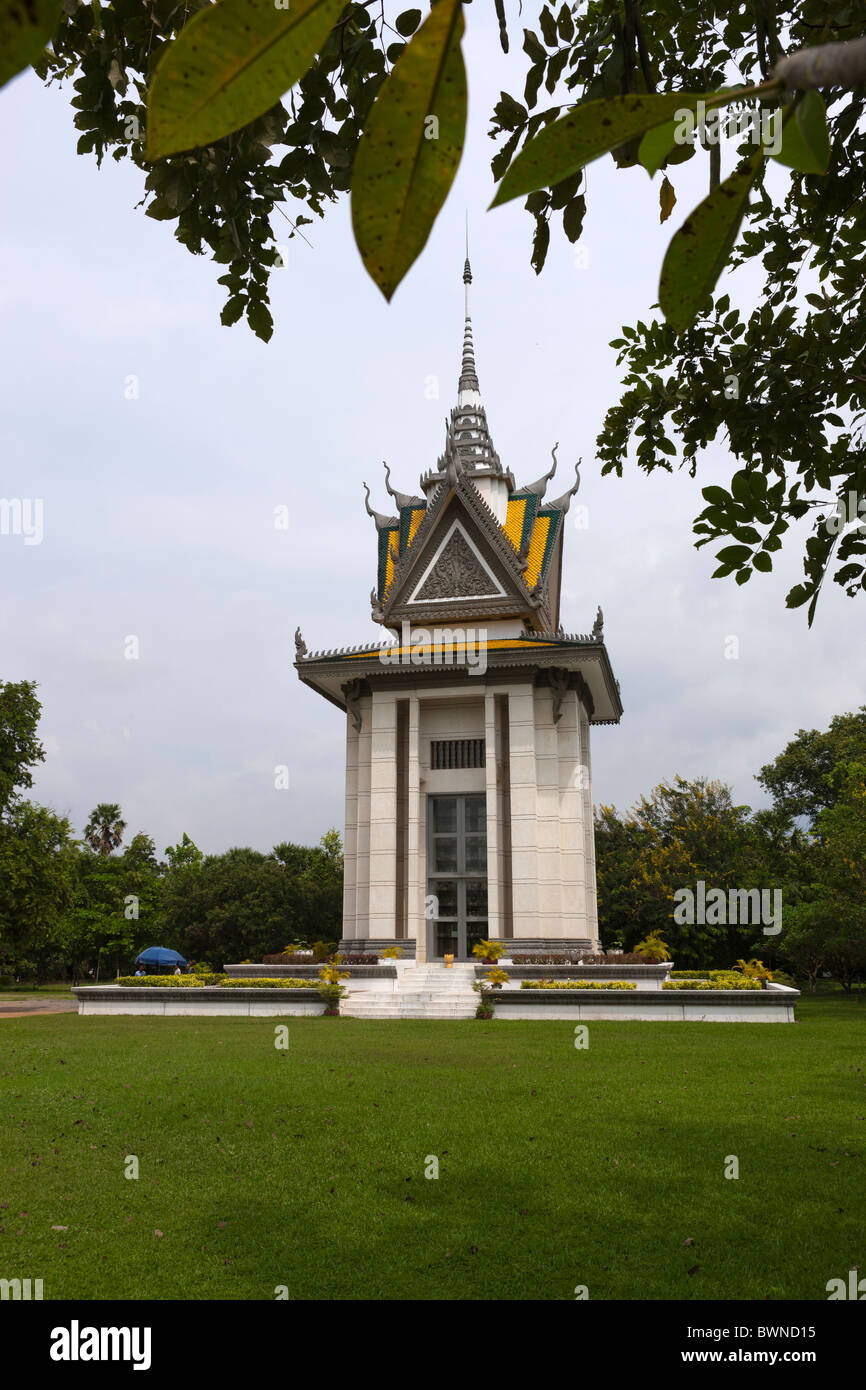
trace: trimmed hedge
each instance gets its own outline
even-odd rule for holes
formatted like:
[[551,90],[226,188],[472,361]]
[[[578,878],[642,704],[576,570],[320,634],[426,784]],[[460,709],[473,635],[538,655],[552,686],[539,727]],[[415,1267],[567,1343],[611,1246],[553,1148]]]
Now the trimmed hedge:
[[725,980],[693,979],[684,980],[680,979],[663,982],[662,990],[752,990],[761,988],[761,981],[747,978],[741,975],[735,975]]
[[140,987],[197,988],[202,987],[207,983],[218,983],[221,976],[207,976],[190,974],[178,976],[170,975],[151,975],[127,977],[119,977],[115,983],[124,987]]
[[632,982],[620,981],[527,980],[522,980],[520,989],[549,989],[572,990],[636,990],[636,984]]
[[309,978],[253,978],[234,978],[222,980],[222,988],[316,988],[319,981]]
[[738,987],[739,982],[748,977],[744,976],[739,970],[727,969],[729,970],[683,970],[671,972],[671,981],[701,981],[716,982],[717,987]]

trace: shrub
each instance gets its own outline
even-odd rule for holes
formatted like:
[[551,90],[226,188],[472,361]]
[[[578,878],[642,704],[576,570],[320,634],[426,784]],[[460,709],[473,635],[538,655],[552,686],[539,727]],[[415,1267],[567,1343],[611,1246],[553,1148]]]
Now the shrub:
[[726,990],[733,989],[744,990],[761,989],[761,981],[747,978],[741,975],[733,975],[725,980],[698,979],[694,980],[671,980],[663,982],[662,990]]
[[388,946],[382,953],[382,958],[390,960],[402,959],[402,952],[400,948],[396,946]]
[[287,977],[273,978],[256,977],[247,979],[241,978],[223,979],[223,988],[315,988],[315,981],[310,979]]
[[791,975],[784,971],[774,970],[772,976],[773,982],[779,984],[792,988],[799,988],[797,980]]
[[581,956],[544,953],[539,954],[513,955],[512,960],[514,965],[571,965],[580,963]]
[[620,953],[614,956],[610,954],[585,954],[580,957],[579,963],[585,965],[591,964],[612,965],[635,964],[648,964],[646,958],[636,952]]
[[322,941],[315,941],[312,946],[313,956],[316,961],[322,962],[328,959],[334,949],[333,944],[329,944]]
[[734,969],[741,971],[746,978],[754,979],[760,981],[765,980],[772,981],[773,977],[773,973],[767,969],[759,959],[754,958],[747,961],[740,959],[735,963]]
[[636,983],[625,981],[594,981],[572,980],[525,980],[521,981],[521,989],[551,989],[574,990],[636,990]]
[[300,954],[296,952],[287,951],[279,954],[267,954],[262,956],[262,963],[270,965],[314,965],[315,961],[311,953]]
[[156,975],[120,977],[115,981],[119,986],[145,987],[196,988],[204,987],[204,977],[195,974],[178,976],[170,975],[161,976]]

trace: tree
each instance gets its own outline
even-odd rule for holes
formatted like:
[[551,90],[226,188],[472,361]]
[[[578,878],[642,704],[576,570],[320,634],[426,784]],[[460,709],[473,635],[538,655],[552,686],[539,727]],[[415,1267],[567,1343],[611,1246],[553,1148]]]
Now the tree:
[[100,803],[91,813],[84,831],[84,840],[94,852],[103,855],[109,855],[121,845],[127,823],[122,819],[120,805],[109,803]]
[[786,819],[805,818],[813,825],[824,810],[834,805],[840,788],[845,785],[835,774],[840,765],[866,760],[866,705],[857,711],[833,717],[827,731],[800,729],[795,737],[772,762],[762,767],[757,779],[764,789],[772,795],[775,809]]
[[36,732],[41,714],[41,705],[36,695],[37,684],[31,680],[14,683],[0,681],[0,818],[6,813],[19,788],[32,788],[33,781],[31,769],[36,763],[44,761],[45,754]]
[[765,887],[760,837],[750,819],[749,807],[734,805],[727,785],[704,777],[690,781],[679,777],[658,785],[623,818],[611,807],[602,807],[595,820],[600,934],[606,948],[618,941],[628,950],[650,932],[661,931],[680,965],[728,967],[740,955],[751,954],[760,935],[758,924],[714,920],[679,922],[674,914],[679,890],[696,891],[697,882],[725,891]]
[[834,800],[818,812],[812,834],[816,844],[813,866],[813,878],[801,900],[785,912],[786,931],[780,947],[807,973],[813,993],[818,973],[826,964],[848,992],[866,968],[866,761],[837,764],[827,778]]
[[0,825],[0,974],[42,976],[50,962],[63,955],[58,937],[64,911],[73,901],[75,890],[75,856],[69,821],[47,809],[26,801],[17,801],[7,812]]

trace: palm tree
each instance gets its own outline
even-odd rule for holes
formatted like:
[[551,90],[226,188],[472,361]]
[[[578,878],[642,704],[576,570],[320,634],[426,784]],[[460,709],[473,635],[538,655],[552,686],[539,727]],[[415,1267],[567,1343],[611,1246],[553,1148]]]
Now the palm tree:
[[92,811],[84,832],[84,839],[93,851],[107,856],[121,844],[127,823],[121,818],[121,808],[118,804],[101,803]]

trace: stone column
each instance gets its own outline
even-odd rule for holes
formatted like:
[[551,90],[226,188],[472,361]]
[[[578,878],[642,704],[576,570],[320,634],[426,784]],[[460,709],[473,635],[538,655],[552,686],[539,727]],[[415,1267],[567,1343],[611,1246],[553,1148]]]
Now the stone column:
[[586,921],[584,818],[584,797],[583,786],[586,776],[581,757],[579,721],[580,711],[576,692],[569,689],[562,703],[562,717],[558,726],[560,825],[560,857],[562,877],[561,899],[562,933],[565,938],[592,938]]
[[397,808],[396,753],[396,697],[386,692],[376,691],[373,696],[371,715],[370,830],[369,873],[369,935],[371,939],[396,939],[396,830]]
[[539,933],[542,937],[560,939],[563,934],[561,918],[562,898],[560,852],[560,805],[558,743],[558,725],[553,724],[553,691],[546,687],[537,687],[534,692],[537,795],[538,891]]
[[370,833],[371,757],[372,736],[371,723],[372,698],[365,696],[360,699],[361,728],[357,738],[357,817],[355,891],[355,939],[366,939],[369,935]]
[[345,810],[343,915],[342,935],[344,940],[354,940],[356,936],[356,895],[358,816],[358,752],[359,736],[351,716],[347,714]]
[[537,938],[540,934],[538,908],[538,840],[534,694],[532,683],[513,686],[509,693],[509,730],[510,752],[513,898],[513,938]]
[[583,799],[584,854],[585,864],[586,934],[591,940],[595,951],[600,950],[598,927],[596,870],[591,772],[590,731],[589,717],[583,705],[579,702],[581,761],[585,769]]
[[427,930],[425,911],[426,886],[423,880],[423,867],[425,859],[421,852],[420,835],[420,702],[416,692],[410,695],[409,729],[408,788],[408,825],[407,840],[408,862],[408,895],[407,938],[416,940],[416,963],[426,962]]
[[500,844],[496,754],[495,696],[489,689],[485,694],[485,768],[487,844],[488,939],[501,938],[504,934],[502,921],[499,886],[500,880]]

